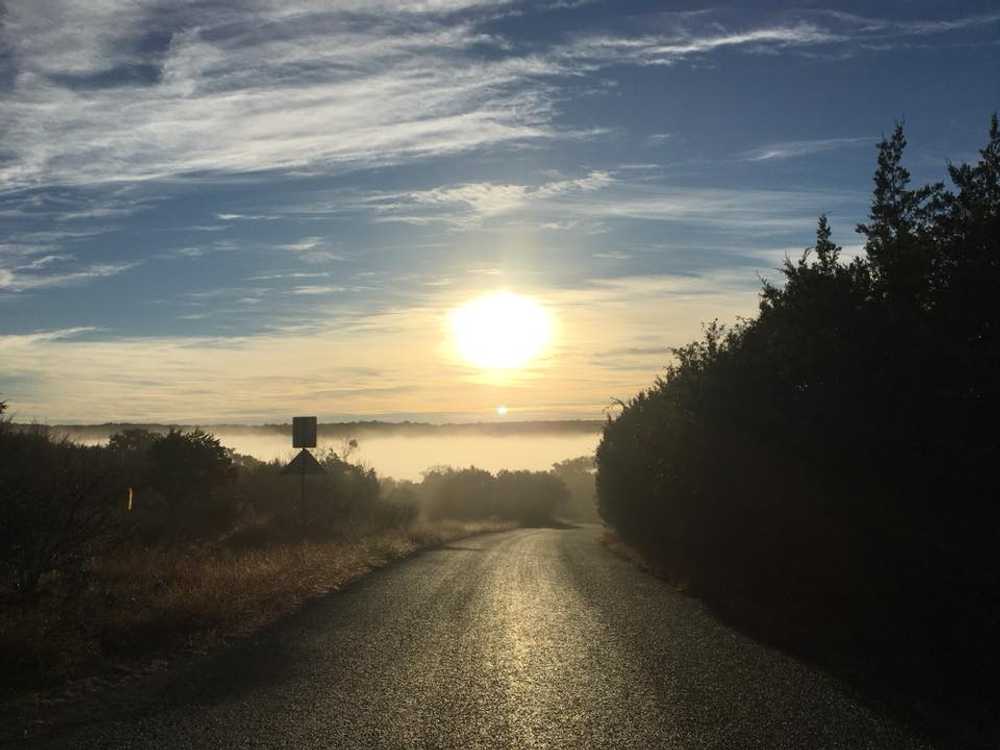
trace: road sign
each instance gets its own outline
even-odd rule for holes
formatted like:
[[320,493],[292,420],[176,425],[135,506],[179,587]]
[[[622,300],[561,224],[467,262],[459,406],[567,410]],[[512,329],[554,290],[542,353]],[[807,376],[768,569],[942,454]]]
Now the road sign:
[[323,474],[325,471],[322,466],[310,452],[304,447],[289,464],[281,470],[283,474],[294,474],[298,475],[315,474]]
[[317,419],[314,415],[310,417],[293,417],[293,447],[298,448],[309,448],[316,447],[317,443]]
[[[301,525],[305,529],[306,521],[306,475],[311,474],[321,474],[326,473],[322,466],[310,452],[307,448],[303,447],[291,462],[282,470],[282,474],[299,476],[300,486],[299,513]],[[312,419],[313,443],[315,446],[315,418],[304,418]]]

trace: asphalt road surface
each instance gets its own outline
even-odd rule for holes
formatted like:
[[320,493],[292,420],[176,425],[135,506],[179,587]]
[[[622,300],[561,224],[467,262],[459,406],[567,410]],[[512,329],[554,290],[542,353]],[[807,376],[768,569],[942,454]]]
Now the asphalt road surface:
[[508,748],[902,748],[927,746],[899,726],[857,702],[835,680],[720,624],[699,604],[612,555],[598,543],[595,528],[523,530],[460,541],[369,576],[340,593],[323,598],[265,632],[201,664],[157,692],[154,702],[32,745],[80,748]]

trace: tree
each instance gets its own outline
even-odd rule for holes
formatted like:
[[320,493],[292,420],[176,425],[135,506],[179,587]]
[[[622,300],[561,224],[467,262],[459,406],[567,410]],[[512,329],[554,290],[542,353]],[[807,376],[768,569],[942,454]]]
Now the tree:
[[569,490],[561,479],[548,472],[523,471],[500,471],[494,479],[497,515],[513,520],[525,526],[542,526],[551,522],[556,509],[565,506],[569,499]]
[[558,510],[574,520],[589,522],[597,521],[595,477],[595,460],[591,454],[557,462],[552,466],[551,473],[565,484],[569,493],[567,503]]
[[233,497],[225,492],[235,480],[235,470],[227,450],[215,436],[198,429],[187,432],[171,429],[168,433],[157,437],[149,447],[149,484],[166,502],[166,524],[174,534],[199,535],[220,530],[231,520],[236,510]]
[[[1000,311],[995,302],[1000,283],[1000,125],[994,115],[978,162],[949,168],[954,191],[937,183],[913,189],[902,161],[906,143],[901,126],[880,144],[869,221],[858,226],[866,252],[845,264],[825,215],[818,219],[815,245],[781,267],[783,284],[763,283],[758,314],[729,328],[710,323],[701,339],[674,350],[675,359],[653,385],[622,404],[621,413],[609,418],[597,450],[599,513],[621,536],[655,560],[663,571],[715,603],[751,602],[746,610],[785,620],[817,642],[851,632],[868,645],[865,658],[941,685],[963,659],[1000,666],[995,634],[1000,568],[995,550],[1000,481],[994,467],[1000,458]],[[886,634],[906,630],[909,640],[901,643]]]
[[132,428],[111,435],[108,442],[108,447],[113,451],[124,454],[133,454],[144,455],[148,453],[152,446],[160,437],[157,433],[141,428]]
[[139,428],[125,430],[111,435],[108,442],[108,449],[117,461],[123,480],[133,493],[140,492],[149,484],[150,464],[150,456],[153,445],[160,437],[157,433]]
[[494,492],[493,475],[487,471],[472,467],[457,470],[449,467],[437,467],[425,473],[422,486],[428,517],[465,519],[470,518],[485,518],[495,514],[496,499]]
[[910,173],[902,164],[902,157],[907,143],[901,122],[897,124],[892,135],[880,143],[869,222],[857,225],[857,231],[866,238],[865,249],[880,294],[893,299],[899,304],[910,302],[918,306],[924,303],[925,290],[932,251],[929,235],[942,201],[943,183],[936,183],[909,190]]

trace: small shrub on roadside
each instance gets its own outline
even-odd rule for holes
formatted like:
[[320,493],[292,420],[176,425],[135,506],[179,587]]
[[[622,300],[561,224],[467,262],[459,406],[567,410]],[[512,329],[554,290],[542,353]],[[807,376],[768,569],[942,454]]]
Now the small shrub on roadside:
[[126,489],[106,451],[100,448],[81,446],[64,441],[52,441],[46,433],[32,430],[13,430],[0,424],[0,570],[5,586],[23,596],[33,594],[44,576],[57,573],[67,582],[79,579],[85,572],[88,559],[103,551],[121,535],[120,523],[126,500]]

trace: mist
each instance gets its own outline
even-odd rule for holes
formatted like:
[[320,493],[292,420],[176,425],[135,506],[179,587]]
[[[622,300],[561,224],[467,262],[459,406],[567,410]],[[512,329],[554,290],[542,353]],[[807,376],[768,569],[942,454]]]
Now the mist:
[[[510,434],[506,435],[454,434],[408,436],[399,434],[377,435],[363,435],[357,438],[358,445],[349,456],[352,463],[361,463],[375,470],[381,476],[419,481],[422,472],[431,467],[443,465],[458,467],[475,466],[493,472],[504,469],[548,470],[557,461],[594,453],[599,437],[599,432],[562,434]],[[256,434],[242,431],[236,432],[217,431],[216,435],[227,447],[262,460],[290,459],[295,453],[288,436],[279,434]],[[340,453],[344,451],[345,439],[320,439],[318,449],[330,448]]]
[[[320,425],[316,453],[330,449],[352,462],[374,469],[380,477],[418,481],[427,469],[444,466],[462,468],[474,466],[494,473],[502,469],[544,471],[557,462],[594,453],[601,434],[602,422],[540,422],[434,425],[418,423],[333,423]],[[208,425],[205,429],[218,438],[225,447],[263,461],[290,461],[297,452],[293,447],[289,427],[280,425],[260,426]],[[61,425],[51,428],[53,434],[85,445],[105,445],[112,433],[131,427],[144,427],[160,433],[167,432],[168,425],[121,425]]]

